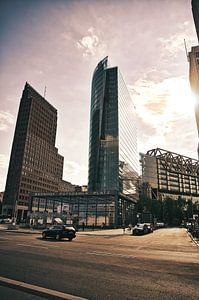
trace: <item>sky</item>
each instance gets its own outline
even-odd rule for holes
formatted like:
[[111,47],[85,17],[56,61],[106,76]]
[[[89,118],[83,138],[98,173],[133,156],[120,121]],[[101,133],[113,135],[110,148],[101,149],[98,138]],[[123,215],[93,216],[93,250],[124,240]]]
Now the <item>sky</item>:
[[21,95],[26,81],[31,85],[43,96],[46,85],[46,99],[58,110],[58,120],[56,144],[60,154],[64,156],[64,166],[63,179],[78,185],[87,184],[88,172],[88,149],[91,82],[94,69],[99,61],[108,55],[110,65],[119,67],[136,108],[138,133],[138,151],[144,153],[149,150],[157,147],[197,159],[197,150],[198,136],[194,112],[194,101],[189,84],[189,65],[187,61],[184,43],[185,38],[188,51],[197,44],[197,40],[191,8],[191,0],[55,0],[0,0],[0,191],[4,191],[13,137]]

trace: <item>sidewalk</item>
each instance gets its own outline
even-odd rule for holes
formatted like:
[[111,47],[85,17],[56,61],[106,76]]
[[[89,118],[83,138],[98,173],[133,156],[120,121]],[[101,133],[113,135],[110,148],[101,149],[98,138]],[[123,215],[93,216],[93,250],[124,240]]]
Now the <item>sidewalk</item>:
[[[76,232],[77,236],[85,235],[86,236],[116,236],[131,235],[131,231],[126,228],[124,233],[122,228],[112,229],[103,229],[93,230],[85,228],[84,232],[80,227],[79,231]],[[44,229],[40,229],[22,228],[12,229],[8,229],[8,224],[0,224],[0,231],[10,232],[14,233],[27,234],[41,234],[43,230]],[[196,245],[199,246],[199,239],[195,238],[187,231],[187,233]]]
[[99,235],[105,236],[109,236],[116,235],[114,236],[127,235],[127,234],[130,235],[131,233],[132,232],[126,229],[124,233],[123,234],[123,229],[119,228],[120,229],[104,229],[100,230],[88,231],[87,230],[83,231],[82,230],[77,232],[77,234],[84,235],[92,235],[101,236]]
[[[126,229],[124,234],[122,228],[116,229],[105,229],[93,230],[93,231],[89,229],[89,230],[85,228],[85,229],[83,232],[81,228],[78,232],[77,230],[77,235],[84,235],[103,236],[111,236],[130,235],[131,233],[132,232]],[[16,233],[29,234],[42,234],[40,233],[44,230],[36,229],[22,228],[12,229],[8,229],[7,223],[2,225],[0,225],[0,231],[2,230],[8,232]]]

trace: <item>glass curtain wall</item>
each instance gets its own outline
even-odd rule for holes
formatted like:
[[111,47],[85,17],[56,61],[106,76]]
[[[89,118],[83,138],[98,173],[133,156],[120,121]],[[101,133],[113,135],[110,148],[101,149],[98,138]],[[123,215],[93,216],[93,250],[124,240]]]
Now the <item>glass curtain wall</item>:
[[88,189],[91,191],[101,191],[101,184],[100,179],[102,176],[103,154],[103,150],[101,145],[103,145],[102,130],[102,120],[104,101],[105,88],[106,78],[107,57],[99,63],[94,72],[92,83],[91,99],[90,120],[90,129],[89,152],[89,168]]
[[119,179],[120,191],[131,196],[136,199],[138,198],[137,190],[138,180],[138,162],[137,139],[136,116],[135,109],[134,105],[121,74],[118,69],[118,102],[119,124]]
[[32,197],[31,205],[29,209],[30,213],[29,215],[30,219],[34,221],[33,224],[43,223],[52,223],[54,219],[58,217],[62,219],[66,223],[71,223],[75,224],[79,226],[84,222],[86,226],[93,226],[98,227],[103,224],[107,227],[115,227],[115,203],[117,199],[117,195],[96,195],[80,196],[82,195],[75,196],[71,194],[71,196],[58,198],[54,197],[48,198],[49,197],[43,198]]
[[31,196],[28,214],[28,219],[33,226],[51,224],[53,223],[55,218],[61,218],[64,223],[73,224],[78,227],[82,225],[83,221],[86,227],[100,227],[102,226],[108,228],[119,227],[123,224],[135,224],[136,216],[135,217],[134,203],[127,197],[118,193],[96,193],[64,193],[61,195],[54,193],[54,195],[48,195],[44,193],[40,197],[37,193]]
[[138,173],[138,162],[135,109],[125,84],[119,71],[118,67],[107,68],[108,57],[100,62],[94,72],[92,84],[90,122],[90,134],[89,157],[89,179],[88,188],[90,192],[116,191],[131,195],[135,198],[137,197],[137,189],[136,189]]

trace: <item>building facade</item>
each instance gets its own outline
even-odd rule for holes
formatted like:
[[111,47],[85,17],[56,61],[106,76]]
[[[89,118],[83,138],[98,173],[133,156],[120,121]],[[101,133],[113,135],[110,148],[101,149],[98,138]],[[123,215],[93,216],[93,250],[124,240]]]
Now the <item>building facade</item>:
[[130,196],[132,199],[137,200],[137,191],[136,187],[138,175],[138,157],[137,148],[136,125],[136,119],[134,106],[118,67],[108,67],[108,56],[98,63],[93,75],[91,95],[90,124],[89,157],[89,168],[88,191],[93,192],[117,191]]
[[198,39],[199,41],[199,1],[197,0],[192,0],[192,9],[194,21],[196,29]]
[[176,200],[180,197],[185,200],[190,200],[194,203],[199,203],[199,161],[188,157],[158,148],[150,150],[145,154],[140,154],[140,159],[142,171],[142,184],[147,188],[148,196],[155,199],[159,200],[163,200],[168,197]]
[[33,225],[42,224],[52,224],[54,219],[58,217],[62,219],[66,223],[71,223],[78,228],[84,221],[85,226],[95,228],[103,226],[103,228],[110,228],[119,227],[123,224],[127,225],[135,223],[136,218],[133,201],[123,194],[119,194],[118,192],[92,192],[94,193],[86,192],[71,192],[59,193],[36,193],[32,194],[29,209],[29,215],[30,221]]
[[[194,46],[196,47],[192,47],[192,49],[190,53],[189,54],[189,76],[190,84],[193,94],[193,96],[195,100],[195,114],[197,127],[198,133],[198,137],[199,135],[199,46]],[[198,155],[198,159],[199,157],[199,142],[198,145],[198,150],[197,148]]]
[[3,201],[3,206],[2,213],[10,215],[14,217],[19,221],[26,218],[29,204],[30,194],[34,192],[56,192],[71,189],[71,184],[62,180],[64,158],[58,152],[58,150],[55,146],[57,123],[57,110],[48,102],[34,89],[26,82],[20,103],[16,125],[12,147],[6,185]]
[[126,86],[120,73],[118,67],[108,68],[108,56],[97,65],[93,75],[91,95],[90,124],[89,155],[89,163],[88,190],[85,191],[76,189],[76,193],[59,193],[45,194],[37,193],[33,194],[29,211],[33,222],[41,217],[42,223],[46,215],[46,222],[52,222],[53,218],[58,216],[66,221],[71,221],[78,227],[84,222],[86,226],[92,226],[97,227],[103,225],[105,227],[119,227],[124,224],[127,225],[130,223],[135,224],[136,218],[135,205],[138,199],[138,162],[135,109]]
[[[192,47],[192,48],[188,58],[189,58],[189,76],[191,88],[193,92],[193,95],[195,99],[195,114],[198,132],[198,136],[199,134],[199,45]],[[197,0],[192,0],[192,9],[195,26],[198,39],[199,41],[199,1]],[[197,149],[198,155],[198,159],[199,157],[199,142],[198,145],[198,151]]]

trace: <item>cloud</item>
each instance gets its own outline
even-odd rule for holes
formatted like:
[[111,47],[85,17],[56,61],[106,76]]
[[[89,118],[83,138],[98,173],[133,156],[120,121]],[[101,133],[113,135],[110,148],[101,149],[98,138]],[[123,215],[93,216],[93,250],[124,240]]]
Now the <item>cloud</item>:
[[74,161],[66,161],[65,164],[65,168],[67,171],[68,172],[72,175],[75,175],[82,171],[85,171],[87,168],[85,166],[81,165]]
[[0,154],[0,167],[3,169],[7,169],[8,164],[9,160],[9,156],[8,155]]
[[191,92],[188,80],[182,77],[174,77],[166,79],[159,82],[155,82],[148,80],[144,79],[140,79],[136,81],[134,85],[130,85],[128,86],[134,102],[136,106],[138,114],[145,119],[147,116],[148,121],[152,121],[151,119],[152,117],[155,121],[154,116],[155,114],[158,119],[158,115],[162,117],[164,116],[170,119],[175,114],[191,114],[193,110],[193,101]]
[[83,185],[87,184],[87,179],[88,173],[87,175],[88,170],[85,166],[78,163],[74,161],[65,161],[64,166],[63,179],[68,181],[72,183],[73,184]]
[[184,40],[190,44],[193,44],[193,39],[190,39],[190,37],[188,34],[182,33],[177,33],[173,35],[166,39],[167,38],[160,37],[158,40],[161,44],[163,50],[162,52],[162,56],[168,56],[177,57],[178,53],[182,51],[185,51]]
[[72,183],[79,184],[79,185],[83,185],[87,184],[87,168],[83,165],[81,165],[74,161],[66,161],[64,164],[64,171],[63,178],[68,181]]
[[100,40],[99,36],[97,36],[94,32],[94,30],[91,26],[88,30],[88,35],[84,36],[77,42],[76,43],[77,48],[83,50],[83,56],[85,57],[90,56],[94,56],[97,54],[104,55],[106,51],[106,44],[101,41]]
[[11,113],[4,111],[0,111],[0,131],[7,131],[9,127],[10,124],[11,126],[14,122],[14,117]]
[[[179,148],[177,152],[182,153],[185,135],[187,143],[194,144],[190,141],[196,140],[196,132],[194,112],[194,100],[192,96],[188,80],[182,77],[172,77],[174,78],[165,79],[159,82],[155,82],[143,79],[138,80],[134,85],[129,87],[136,109],[138,118],[138,132],[142,132],[139,135],[139,148],[142,152],[150,149],[148,148],[160,147],[167,148],[167,145],[174,149],[165,149],[175,151],[173,150]],[[183,139],[179,138],[183,133]],[[177,138],[179,142],[175,142]],[[192,133],[190,137],[190,132]]]

